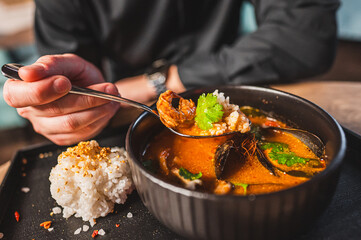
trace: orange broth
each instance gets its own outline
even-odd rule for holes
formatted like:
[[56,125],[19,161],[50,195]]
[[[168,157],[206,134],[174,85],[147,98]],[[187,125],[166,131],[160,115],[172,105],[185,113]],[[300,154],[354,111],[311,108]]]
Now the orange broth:
[[[197,188],[198,191],[213,192],[217,181],[214,165],[214,157],[217,147],[226,141],[231,136],[202,139],[193,139],[180,137],[165,129],[159,135],[155,136],[147,148],[143,157],[144,161],[151,159],[155,164],[163,166],[159,168],[157,175],[164,180],[177,185],[182,186],[181,182],[169,171],[165,171],[164,164],[170,167],[182,167],[195,174],[201,172],[203,184]],[[257,156],[253,155],[245,158],[231,159],[226,163],[222,176],[222,180],[233,183],[234,187],[231,194],[257,194],[273,192],[288,188],[303,183],[310,178],[292,176],[282,171],[276,169],[277,176],[274,175],[259,162]],[[313,152],[305,145],[301,141],[289,134],[283,133],[278,133],[266,139],[268,141],[286,143],[291,151],[303,158],[317,158]],[[263,117],[250,117],[252,124],[261,124],[270,119]],[[166,153],[166,162],[160,160],[160,155]],[[271,119],[279,125],[285,126],[284,123]],[[248,184],[246,188],[241,184]]]

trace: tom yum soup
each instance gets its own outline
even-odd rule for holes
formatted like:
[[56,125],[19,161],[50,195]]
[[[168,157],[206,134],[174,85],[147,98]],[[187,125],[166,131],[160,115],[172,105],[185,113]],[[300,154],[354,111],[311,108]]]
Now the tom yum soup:
[[[229,135],[217,137],[197,139],[180,137],[165,129],[155,136],[145,150],[142,161],[144,166],[164,181],[193,190],[217,194],[235,194],[242,195],[267,193],[282,190],[302,183],[326,168],[325,158],[319,158],[302,142],[291,134],[276,130],[270,131],[265,130],[268,126],[288,127],[285,123],[270,116],[261,110],[246,106],[240,107],[229,102],[229,97],[225,98],[223,93],[216,92],[202,95],[198,98],[197,106],[190,100],[181,99],[182,103],[177,109],[170,106],[171,102],[159,104],[160,99],[157,104],[159,113],[164,114],[167,110],[167,121],[171,121],[185,132],[193,135],[202,134],[208,134],[213,135],[236,129],[236,133]],[[179,96],[167,91],[164,95],[174,94],[170,98]],[[164,105],[168,106],[160,109]]]

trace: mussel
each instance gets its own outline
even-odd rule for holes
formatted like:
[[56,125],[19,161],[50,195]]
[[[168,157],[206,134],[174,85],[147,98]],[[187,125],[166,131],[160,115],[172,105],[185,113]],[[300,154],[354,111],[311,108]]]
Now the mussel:
[[[288,166],[284,164],[279,164],[278,161],[270,160],[264,153],[258,156],[260,162],[268,162],[272,167],[277,169],[288,174],[289,175],[297,177],[301,177],[310,178],[323,170],[325,166],[326,165],[320,161],[322,160],[316,159],[310,159],[304,164],[295,164],[291,166]],[[261,149],[259,150],[263,152]]]
[[[243,133],[237,133],[222,144],[217,147],[215,154],[214,162],[215,172],[217,179],[222,179],[222,175],[226,165],[231,158],[235,158],[243,162],[248,156],[256,156],[258,160],[272,175],[277,176],[279,171],[298,177],[305,177],[309,178],[323,170],[325,166],[325,162],[318,158],[312,159],[305,159],[304,163],[300,164],[298,163],[290,165],[280,163],[278,160],[271,160],[267,153],[262,149],[262,145],[264,138],[262,129],[254,125],[251,132]],[[267,134],[271,134],[269,130]],[[295,155],[295,157],[299,157]]]
[[258,161],[268,170],[271,171],[269,172],[275,176],[278,176],[277,172],[275,170],[275,166],[272,165],[272,164],[265,155],[263,151],[260,147],[258,143],[257,142],[256,148],[256,152]]
[[245,160],[249,156],[253,156],[256,150],[257,142],[253,133],[249,132],[245,133],[236,132],[233,136],[217,147],[215,154],[214,161],[215,172],[217,179],[221,179],[225,167],[228,160],[233,157],[236,157],[241,160]]
[[[288,150],[288,145],[276,142],[272,143],[275,147],[277,149],[276,145],[281,146],[281,150],[274,152],[272,148],[266,153],[262,147],[265,143],[263,137],[257,142],[257,156],[259,161],[268,169],[273,169],[274,173],[276,169],[293,176],[310,178],[321,171],[325,168],[325,163],[322,159],[324,155],[324,148],[318,145],[314,147],[310,147],[310,145],[315,145],[315,141],[310,142],[309,138],[304,138],[302,142],[315,154],[315,158],[304,158],[300,157],[293,153]],[[260,128],[261,136],[269,136],[273,134],[279,134],[278,130]],[[297,161],[294,160],[297,159],[303,163],[294,163],[288,164],[287,162]],[[276,155],[271,159],[271,154]],[[300,137],[292,135],[298,139]],[[297,131],[298,134],[301,131]]]

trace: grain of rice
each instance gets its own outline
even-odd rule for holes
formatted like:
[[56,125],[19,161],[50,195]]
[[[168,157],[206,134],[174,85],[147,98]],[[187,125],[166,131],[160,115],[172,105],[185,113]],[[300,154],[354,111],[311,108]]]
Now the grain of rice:
[[80,234],[80,233],[82,229],[80,228],[79,228],[75,230],[74,235],[76,235]]
[[102,229],[101,228],[98,232],[99,235],[104,236],[105,235],[105,231]]
[[128,211],[127,218],[132,218],[133,216],[133,215],[130,211],[129,213]]
[[86,232],[89,230],[89,226],[87,225],[83,225],[83,231]]
[[60,214],[62,211],[60,207],[54,207],[52,210],[54,214]]

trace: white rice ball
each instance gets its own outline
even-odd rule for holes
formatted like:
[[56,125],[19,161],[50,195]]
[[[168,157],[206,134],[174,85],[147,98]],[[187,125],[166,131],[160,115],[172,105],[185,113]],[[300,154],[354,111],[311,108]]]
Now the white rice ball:
[[58,157],[58,163],[51,171],[49,179],[51,183],[50,188],[51,194],[58,204],[64,208],[63,213],[63,217],[68,218],[75,213],[75,217],[80,217],[85,221],[89,221],[92,227],[95,223],[95,219],[101,216],[103,217],[113,210],[114,203],[124,203],[127,198],[127,194],[130,194],[134,188],[132,180],[126,152],[123,148],[114,148],[100,147],[96,141],[92,140],[87,142],[81,142],[75,147],[69,148]]

